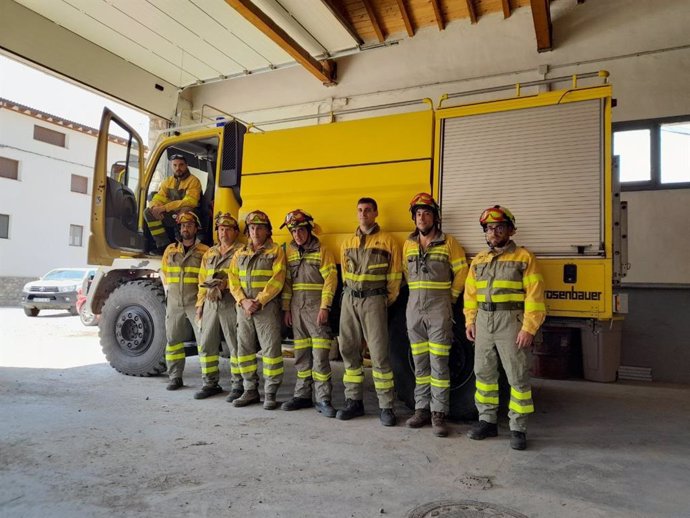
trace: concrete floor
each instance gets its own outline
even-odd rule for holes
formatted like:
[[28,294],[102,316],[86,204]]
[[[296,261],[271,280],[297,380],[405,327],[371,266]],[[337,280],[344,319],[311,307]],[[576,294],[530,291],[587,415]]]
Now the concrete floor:
[[[436,500],[475,500],[504,506],[531,517],[683,517],[690,516],[690,387],[639,383],[598,384],[589,382],[535,380],[533,389],[537,410],[530,424],[528,451],[510,451],[504,425],[498,438],[475,443],[463,437],[469,424],[454,423],[451,438],[434,438],[429,429],[384,428],[379,424],[374,393],[368,375],[367,416],[347,423],[325,418],[310,410],[268,412],[257,406],[237,410],[219,397],[197,402],[191,396],[201,385],[198,359],[189,357],[185,378],[188,389],[166,392],[164,378],[133,378],[120,375],[104,363],[97,341],[97,328],[83,328],[78,319],[55,312],[30,320],[18,309],[0,309],[0,517],[199,516],[340,517],[405,516],[414,507]],[[287,399],[294,381],[292,362],[288,361],[287,378],[278,396]],[[335,383],[335,406],[342,404],[342,383]],[[341,378],[342,364],[335,364],[336,380]],[[399,417],[410,413],[400,405]]]

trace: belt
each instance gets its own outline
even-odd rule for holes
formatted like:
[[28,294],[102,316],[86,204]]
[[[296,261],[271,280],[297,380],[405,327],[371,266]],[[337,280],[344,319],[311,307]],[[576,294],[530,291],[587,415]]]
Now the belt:
[[387,295],[387,289],[383,288],[364,290],[360,291],[354,290],[348,287],[345,287],[345,291],[349,293],[356,298],[366,298],[371,296],[382,295]]
[[524,302],[515,302],[495,303],[491,302],[487,303],[486,302],[482,302],[478,304],[478,308],[486,311],[491,312],[505,310],[524,310]]

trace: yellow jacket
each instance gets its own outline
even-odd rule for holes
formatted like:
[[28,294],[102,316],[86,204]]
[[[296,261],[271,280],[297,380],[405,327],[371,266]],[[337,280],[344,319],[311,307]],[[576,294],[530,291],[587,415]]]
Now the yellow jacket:
[[463,290],[468,271],[468,266],[464,249],[459,244],[452,236],[440,232],[429,245],[424,252],[420,252],[419,235],[416,230],[406,240],[403,247],[403,270],[409,286],[411,299],[417,292],[429,295],[450,293],[451,300],[454,304]]
[[254,250],[251,242],[241,247],[235,254],[231,262],[228,279],[231,293],[239,305],[245,299],[256,299],[263,307],[280,294],[284,285],[286,274],[286,265],[285,254],[282,247],[276,244],[269,238],[258,250]]
[[476,322],[476,316],[481,303],[524,303],[524,316],[521,328],[534,336],[545,319],[546,311],[544,299],[544,280],[539,271],[535,256],[525,248],[519,247],[511,240],[501,252],[490,250],[481,252],[473,259],[465,285],[464,300],[464,311],[467,327]]
[[170,244],[165,250],[162,259],[161,272],[161,279],[167,290],[168,304],[173,303],[183,306],[195,305],[197,298],[200,268],[202,257],[208,249],[207,245],[198,241],[185,252],[183,244],[179,242]]
[[337,285],[337,270],[333,254],[323,246],[317,237],[312,236],[311,240],[305,244],[301,252],[293,240],[287,247],[287,274],[282,295],[282,310],[290,310],[290,304],[293,297],[293,292],[301,293],[305,297],[320,296],[320,309],[330,309]]
[[401,254],[399,246],[391,235],[381,231],[376,223],[369,233],[364,235],[358,227],[355,234],[341,244],[341,265],[345,287],[358,291],[378,289],[386,289],[389,307],[398,296],[402,279],[401,264]]
[[192,209],[198,207],[201,194],[201,182],[194,176],[190,172],[186,178],[179,180],[172,176],[165,178],[161,184],[158,193],[155,194],[150,204],[150,207],[163,206],[166,212],[176,211],[184,207],[188,207]]
[[198,280],[199,286],[196,307],[203,306],[207,290],[208,289],[200,284],[215,279],[228,279],[230,266],[233,257],[238,250],[243,246],[241,242],[235,241],[225,255],[221,254],[220,249],[220,245],[216,245],[208,249],[204,254],[202,258]]

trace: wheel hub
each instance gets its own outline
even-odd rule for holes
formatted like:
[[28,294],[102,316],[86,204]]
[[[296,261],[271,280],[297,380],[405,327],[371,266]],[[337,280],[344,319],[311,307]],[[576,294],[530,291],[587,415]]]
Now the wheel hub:
[[151,315],[141,306],[128,306],[121,311],[117,319],[115,326],[115,333],[116,339],[121,349],[127,354],[131,356],[137,356],[142,354],[150,347],[153,336],[153,323]]

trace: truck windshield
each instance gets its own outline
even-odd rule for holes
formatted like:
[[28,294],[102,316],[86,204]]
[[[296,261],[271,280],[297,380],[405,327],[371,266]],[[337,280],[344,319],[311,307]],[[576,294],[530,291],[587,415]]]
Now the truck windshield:
[[46,274],[43,278],[43,280],[82,280],[85,274],[85,271],[77,270],[52,270]]

